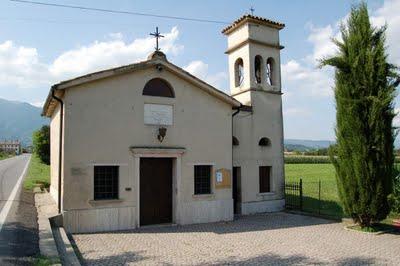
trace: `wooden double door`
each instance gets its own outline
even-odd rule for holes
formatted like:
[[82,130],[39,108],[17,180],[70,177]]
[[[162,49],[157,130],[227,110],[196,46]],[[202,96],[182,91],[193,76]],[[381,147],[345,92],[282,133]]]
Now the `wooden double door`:
[[172,223],[172,158],[141,158],[140,161],[140,225],[144,225],[168,223]]

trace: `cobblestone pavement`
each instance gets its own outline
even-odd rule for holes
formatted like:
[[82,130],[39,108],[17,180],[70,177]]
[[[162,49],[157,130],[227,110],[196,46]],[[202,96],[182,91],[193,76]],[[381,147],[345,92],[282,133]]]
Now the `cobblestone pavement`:
[[123,232],[88,234],[76,234],[72,236],[80,251],[84,261],[88,265],[128,265],[132,264],[153,265],[218,265],[223,264],[244,265],[307,265],[311,264],[336,265],[400,265],[400,234],[390,234],[375,235],[345,230],[343,224],[312,217],[283,213],[275,213],[242,217],[232,222],[182,226],[152,227]]

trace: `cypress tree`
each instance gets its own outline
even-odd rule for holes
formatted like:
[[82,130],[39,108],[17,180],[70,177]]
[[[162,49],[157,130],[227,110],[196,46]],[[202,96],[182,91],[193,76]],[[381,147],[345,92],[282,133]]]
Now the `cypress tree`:
[[394,158],[393,144],[396,133],[392,126],[392,122],[395,115],[394,108],[395,89],[399,82],[399,78],[396,67],[388,63],[385,42],[385,34],[386,26],[377,29],[370,24],[367,6],[363,3],[357,6],[353,6],[349,17],[346,23],[341,25],[341,34],[342,40],[333,40],[338,49],[338,53],[332,57],[321,60],[321,66],[329,65],[335,67],[335,80],[336,124],[336,137],[337,145],[335,149],[335,154],[331,154],[331,159],[335,167],[339,193],[344,210],[357,223],[363,227],[369,226],[373,223],[384,219],[390,211],[387,198],[392,189],[392,178]]

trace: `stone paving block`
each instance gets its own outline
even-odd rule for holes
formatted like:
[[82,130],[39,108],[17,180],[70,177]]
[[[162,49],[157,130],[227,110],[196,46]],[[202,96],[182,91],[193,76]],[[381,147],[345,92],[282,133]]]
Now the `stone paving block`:
[[319,264],[324,265],[399,265],[400,259],[400,235],[391,234],[371,235],[352,231],[344,230],[343,224],[318,218],[286,213],[272,213],[259,215],[241,217],[232,222],[228,222],[180,226],[143,228],[131,231],[91,234],[75,234],[73,237],[87,265],[221,265],[286,265],[290,264],[301,265]]

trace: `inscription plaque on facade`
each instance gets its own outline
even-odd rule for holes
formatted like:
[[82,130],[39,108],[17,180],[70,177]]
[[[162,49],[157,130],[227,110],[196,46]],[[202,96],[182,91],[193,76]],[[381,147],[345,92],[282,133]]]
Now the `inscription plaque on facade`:
[[144,122],[145,124],[154,125],[172,125],[173,123],[173,106],[171,105],[155,104],[145,104],[144,107]]

